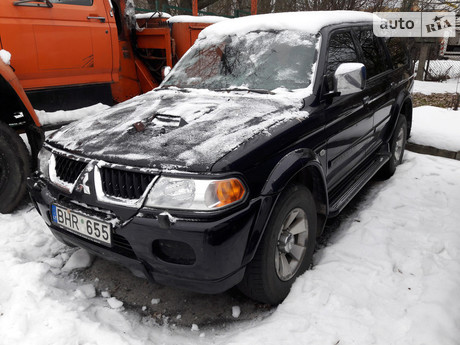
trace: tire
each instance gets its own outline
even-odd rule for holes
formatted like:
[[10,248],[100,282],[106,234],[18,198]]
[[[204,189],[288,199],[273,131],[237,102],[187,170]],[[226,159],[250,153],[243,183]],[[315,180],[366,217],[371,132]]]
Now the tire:
[[5,123],[0,122],[0,213],[9,213],[13,211],[22,200],[26,192],[26,179],[30,172],[30,160],[28,151],[24,143],[16,132]]
[[407,140],[407,121],[404,115],[400,114],[395,131],[391,140],[390,145],[390,152],[391,156],[389,161],[382,167],[380,172],[380,176],[385,179],[389,178],[394,175],[396,170],[397,166],[401,164],[403,159],[405,148]]
[[316,240],[316,229],[317,219],[315,202],[310,192],[306,187],[299,185],[289,185],[280,197],[271,216],[254,258],[246,268],[245,275],[238,287],[244,294],[253,299],[260,302],[275,305],[281,303],[288,294],[293,283],[298,276],[303,273],[311,266]]

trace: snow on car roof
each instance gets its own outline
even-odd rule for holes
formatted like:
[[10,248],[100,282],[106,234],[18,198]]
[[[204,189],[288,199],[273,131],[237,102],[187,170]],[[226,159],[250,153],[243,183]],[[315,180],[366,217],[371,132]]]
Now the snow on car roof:
[[168,23],[209,23],[211,24],[227,20],[229,19],[225,17],[215,16],[199,16],[181,15],[177,15],[179,16],[174,16],[167,20]]
[[200,33],[200,38],[217,36],[219,37],[226,36],[230,34],[244,34],[252,31],[261,30],[292,30],[315,34],[323,27],[334,24],[358,22],[372,22],[374,18],[379,18],[371,13],[355,11],[312,11],[310,12],[290,12],[266,14],[237,18],[220,22],[207,28]]

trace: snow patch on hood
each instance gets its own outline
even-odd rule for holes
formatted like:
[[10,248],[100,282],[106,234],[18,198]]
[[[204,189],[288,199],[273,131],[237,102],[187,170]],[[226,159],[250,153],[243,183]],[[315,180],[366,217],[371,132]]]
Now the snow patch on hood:
[[[49,140],[50,143],[87,156],[117,162],[144,162],[142,166],[165,168],[204,165],[208,169],[219,159],[256,135],[269,135],[273,128],[283,123],[296,119],[305,119],[309,113],[300,110],[302,102],[296,93],[285,92],[277,95],[269,95],[249,94],[245,92],[215,92],[207,90],[181,90],[172,88],[153,91],[71,124],[52,135]],[[156,116],[172,120],[176,125],[163,126]],[[303,90],[304,97],[308,94]]]

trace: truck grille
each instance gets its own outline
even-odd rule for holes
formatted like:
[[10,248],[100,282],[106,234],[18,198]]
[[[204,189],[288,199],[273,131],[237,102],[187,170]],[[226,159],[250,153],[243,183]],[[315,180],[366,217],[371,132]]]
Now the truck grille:
[[106,195],[128,199],[139,199],[145,191],[150,182],[155,178],[155,175],[148,174],[102,167],[100,170],[101,172],[102,186],[103,190]]
[[60,155],[55,155],[56,168],[55,168],[57,177],[61,180],[68,183],[74,183],[85,167],[86,167],[87,163],[68,158]]

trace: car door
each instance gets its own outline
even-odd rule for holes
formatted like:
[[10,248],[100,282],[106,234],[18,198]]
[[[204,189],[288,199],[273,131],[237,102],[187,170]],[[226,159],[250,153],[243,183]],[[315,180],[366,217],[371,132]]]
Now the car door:
[[[366,148],[371,140],[373,120],[372,113],[366,105],[366,96],[363,91],[352,94],[336,96],[329,101],[325,101],[326,105],[323,110],[326,121],[325,132],[327,139],[326,147],[327,157],[327,178],[329,189],[333,188],[357,167],[364,160]],[[325,79],[325,91],[332,91],[334,87],[333,76],[336,69],[341,63],[354,62],[360,62],[359,53],[351,30],[333,32],[329,38],[326,56]]]
[[51,0],[47,7],[46,2],[28,1],[2,0],[0,24],[1,41],[3,48],[13,53],[11,63],[24,88],[30,90],[58,86],[93,83],[107,83],[112,81],[113,57],[112,49],[114,36],[112,30],[116,31],[115,21],[110,16],[102,0]]
[[393,73],[390,62],[381,38],[376,37],[373,33],[372,27],[362,27],[356,29],[356,36],[358,40],[361,52],[361,58],[363,63],[366,67],[367,78],[366,87],[364,91],[368,100],[368,106],[373,112],[373,139],[370,146],[366,149],[366,154],[370,155],[382,145],[382,133],[388,124],[391,113],[391,108],[395,101],[395,94],[394,90],[397,84],[392,78]]

